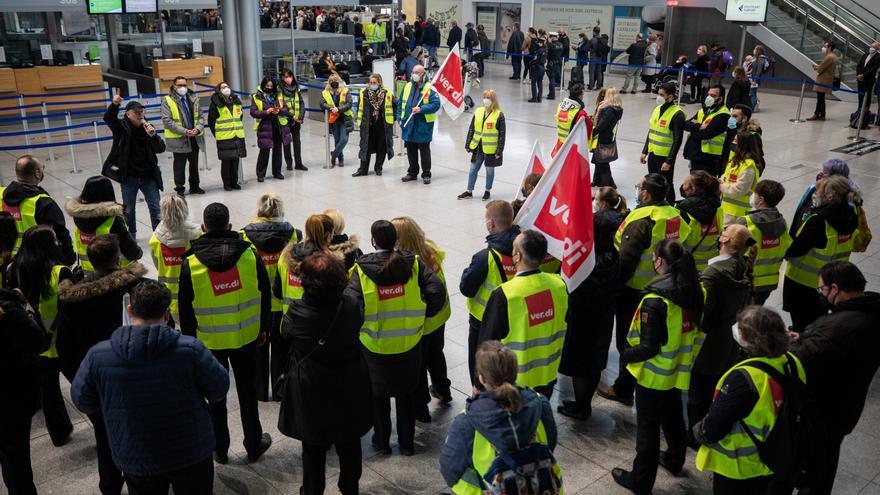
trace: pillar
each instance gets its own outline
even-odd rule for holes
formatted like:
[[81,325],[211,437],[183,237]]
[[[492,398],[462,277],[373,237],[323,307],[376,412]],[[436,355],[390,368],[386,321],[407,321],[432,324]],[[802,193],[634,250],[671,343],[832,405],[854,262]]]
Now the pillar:
[[238,34],[240,45],[241,91],[250,92],[254,91],[258,86],[262,76],[262,56],[260,44],[260,27],[257,13],[259,4],[253,0],[236,0],[236,6],[238,17]]
[[245,91],[253,91],[253,88],[242,88],[242,81],[239,46],[239,28],[238,15],[235,3],[235,0],[222,0],[221,5],[221,12],[224,48],[225,76],[225,80],[234,90]]

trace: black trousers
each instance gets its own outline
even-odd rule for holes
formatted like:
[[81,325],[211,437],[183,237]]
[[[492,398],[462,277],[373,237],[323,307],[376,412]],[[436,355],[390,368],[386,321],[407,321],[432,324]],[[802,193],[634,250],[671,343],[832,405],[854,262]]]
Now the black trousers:
[[[619,354],[622,354],[627,345],[626,339],[631,321],[640,301],[640,292],[627,286],[622,289],[616,300],[615,309],[616,324],[615,333],[615,344]],[[619,374],[613,385],[614,390],[616,395],[625,399],[630,399],[633,395],[636,383],[634,378],[626,368],[626,365],[621,358],[619,361]]]
[[[247,452],[255,452],[259,448],[263,431],[260,423],[255,382],[257,354],[256,342],[253,342],[239,349],[217,350],[211,350],[214,356],[228,371],[230,364],[234,373],[236,390],[238,396],[241,420],[244,436],[244,446]],[[227,419],[226,398],[208,405],[212,419],[217,451],[222,452],[229,451],[230,441]]]
[[476,320],[472,315],[469,315],[468,349],[468,362],[470,379],[473,386],[481,386],[475,371],[475,357],[481,324],[480,320]]
[[594,173],[592,179],[592,185],[595,187],[600,187],[607,186],[617,188],[613,178],[610,165],[609,163],[594,163]]
[[240,158],[233,159],[221,160],[221,177],[224,187],[230,187],[239,184],[239,170]]
[[173,171],[175,188],[182,191],[186,183],[187,162],[189,164],[188,169],[188,182],[191,190],[198,188],[200,183],[198,166],[199,156],[199,148],[195,138],[189,138],[189,143],[192,151],[188,153],[173,153]]
[[431,383],[440,395],[445,395],[450,393],[451,382],[448,377],[445,355],[443,351],[445,342],[445,326],[442,326],[430,334],[423,336],[421,340],[422,348],[422,371],[420,377],[419,395],[421,399],[416,403],[417,408],[429,403],[431,399],[428,384],[428,374],[430,374]]
[[831,495],[838,467],[841,447],[844,437],[836,434],[830,434],[833,436],[823,438],[820,445],[815,446],[811,461],[809,467],[811,483],[798,491],[798,495]]
[[672,468],[684,466],[686,447],[686,433],[682,409],[680,389],[664,391],[652,390],[636,384],[635,401],[637,418],[636,449],[637,453],[633,463],[632,480],[637,492],[649,493],[655,482],[660,452],[660,432],[661,426],[667,442],[666,461]]
[[687,408],[688,422],[689,430],[706,416],[713,400],[715,388],[722,375],[720,374],[705,374],[693,371],[692,370],[688,393]]
[[520,79],[522,71],[522,57],[514,55],[511,55],[511,62],[513,69],[513,77],[516,79]]
[[818,117],[826,117],[826,93],[822,92],[816,92],[816,105],[814,115]]
[[760,495],[765,494],[773,479],[773,475],[742,480],[728,478],[714,472],[713,479],[713,495],[740,495],[745,494]]
[[562,67],[561,63],[555,63],[549,65],[547,69],[547,75],[549,82],[548,99],[552,99],[555,98],[555,93],[556,87],[560,84],[561,80],[561,71]]
[[604,84],[604,77],[603,64],[593,62],[589,64],[589,87],[599,90]]
[[130,495],[167,495],[170,487],[175,495],[209,495],[213,493],[214,462],[211,456],[196,464],[173,472],[145,476],[126,474],[125,478]]
[[[371,155],[375,154],[376,157],[375,162],[374,170],[378,172],[382,171],[385,160],[387,156],[387,146],[383,135],[382,138],[376,144],[376,148],[374,152],[367,151],[366,160],[361,160],[360,163],[359,171],[364,173],[368,172],[370,163]],[[428,159],[430,162],[430,152]],[[418,173],[417,169],[415,173]]]
[[530,68],[531,91],[532,99],[539,99],[542,97],[543,89],[543,80],[545,73],[544,67],[540,66],[534,66]]
[[[576,408],[591,415],[591,401],[600,381],[602,371],[607,367],[609,348],[612,337],[614,322],[613,310],[609,309],[600,313],[591,311],[588,325],[579,325],[587,322],[579,318],[577,323],[571,319],[573,312],[569,311],[569,328],[563,352],[563,360],[581,360],[584,364],[580,370],[573,370],[571,378],[576,404]],[[584,334],[570,345],[569,338],[576,338],[572,332],[579,332]]]
[[[257,398],[261,401],[268,401],[270,393],[279,377],[287,370],[289,358],[289,343],[280,336],[280,329],[283,313],[279,312],[272,312],[272,321],[268,343],[257,349],[257,367],[255,383]],[[272,396],[273,400],[281,400]]]
[[41,380],[41,405],[50,437],[54,444],[60,443],[67,439],[73,430],[72,424],[62,395],[59,381],[60,375],[58,360],[44,357],[40,357],[38,361]]
[[421,161],[422,178],[431,178],[431,156],[430,143],[405,142],[405,146],[409,165],[407,175],[415,177],[419,175],[419,161]]
[[704,77],[700,75],[693,75],[690,80],[690,93],[691,99],[697,102],[701,102],[703,100],[702,93],[702,84]]
[[101,413],[88,415],[88,417],[93,426],[95,435],[99,478],[99,489],[102,495],[120,495],[124,482],[123,474],[115,464],[113,460],[106,428]]
[[[339,459],[340,473],[337,485],[342,495],[357,495],[359,490],[359,482],[362,472],[362,453],[360,439],[335,444],[335,449]],[[303,481],[301,495],[322,495],[325,489],[326,481],[326,455],[331,445],[321,445],[302,443]]]
[[293,153],[291,153],[291,144],[283,145],[285,162],[289,171],[294,166],[303,166],[303,163],[301,155],[301,124],[294,124],[290,125]]
[[272,155],[272,176],[281,175],[282,171],[282,142],[279,140],[272,149],[260,149],[257,160],[256,169],[257,178],[264,178],[268,167],[270,151]]
[[690,160],[690,168],[691,172],[699,170],[703,170],[719,178],[723,174],[724,164],[723,164],[720,156],[708,155],[703,154],[694,159]]
[[675,198],[674,175],[674,163],[670,164],[669,170],[662,170],[662,166],[666,159],[666,157],[655,156],[653,153],[649,153],[647,159],[648,173],[659,173],[666,179],[668,187],[666,194],[666,199],[669,204],[674,204]]
[[[415,403],[417,391],[414,390],[408,393],[395,396],[396,421],[398,444],[401,449],[414,449],[415,423]],[[374,390],[373,403],[373,409],[374,443],[383,446],[390,445],[391,427],[391,396],[376,394]]]
[[36,495],[37,491],[33,481],[33,474],[30,456],[30,435],[32,415],[29,411],[17,410],[8,404],[4,406],[5,410],[0,418],[0,465],[3,481],[10,495]]

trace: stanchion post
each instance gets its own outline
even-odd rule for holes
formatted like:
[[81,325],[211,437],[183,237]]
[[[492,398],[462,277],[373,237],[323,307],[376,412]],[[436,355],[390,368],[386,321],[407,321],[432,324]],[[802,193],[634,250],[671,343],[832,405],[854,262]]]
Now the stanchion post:
[[24,107],[24,96],[19,95],[18,99],[18,103],[20,108],[20,115],[22,119],[22,128],[25,133],[25,140],[28,147],[29,153],[31,150],[30,146],[31,144],[30,138],[28,133],[29,129],[27,118],[27,113]]
[[[73,165],[73,170],[69,171],[71,173],[77,174],[81,172],[79,171],[77,161],[75,153],[75,145],[71,144],[70,143],[69,148]],[[72,143],[73,139],[72,131],[70,128],[72,124],[71,115],[69,111],[65,114],[65,120],[67,128],[68,141]]]
[[683,92],[684,80],[684,67],[680,67],[678,71],[677,88],[677,98],[676,105],[679,106],[681,105],[681,96]]
[[850,141],[859,142],[863,141],[865,139],[860,136],[863,121],[866,108],[867,105],[870,101],[869,93],[866,93],[863,98],[862,105],[860,106],[856,129],[856,134],[848,138]]
[[325,136],[326,164],[322,167],[325,169],[329,169],[332,168],[332,161],[330,141],[330,136],[331,134],[329,122],[329,112],[325,110],[324,112]]
[[98,163],[103,164],[104,160],[101,143],[99,139],[98,128],[98,124],[95,120],[92,123],[96,147],[96,149],[98,156]]
[[202,155],[204,164],[204,170],[209,171],[213,170],[209,167],[208,162],[208,158],[206,150],[204,146],[203,146],[201,150]]
[[807,83],[806,79],[803,79],[800,93],[796,115],[795,119],[789,119],[790,122],[797,123],[802,123],[806,120],[801,119],[801,115],[803,102],[805,94],[806,85]]
[[[46,102],[41,102],[41,113],[43,116],[43,122],[44,130],[49,130],[49,121],[47,115],[47,107]],[[48,147],[51,164],[55,167],[56,161],[54,150],[53,147]],[[47,143],[51,144],[52,140],[51,133],[47,131],[43,134],[45,134]]]

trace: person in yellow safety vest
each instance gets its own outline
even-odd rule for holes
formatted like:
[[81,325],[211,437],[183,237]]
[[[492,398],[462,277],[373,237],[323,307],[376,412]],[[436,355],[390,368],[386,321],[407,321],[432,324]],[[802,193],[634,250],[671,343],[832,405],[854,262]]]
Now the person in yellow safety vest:
[[722,210],[724,214],[724,224],[729,225],[744,217],[750,206],[749,201],[751,196],[763,170],[762,161],[755,136],[748,131],[744,131],[737,134],[733,141],[735,151],[721,178]]
[[345,234],[345,221],[341,212],[335,208],[328,208],[322,213],[330,218],[333,224],[333,234],[328,245],[328,249],[336,255],[342,258],[345,264],[346,270],[350,270],[353,266],[355,262],[363,253],[359,247],[361,238],[357,235],[350,235]]
[[557,140],[551,153],[551,157],[554,157],[557,152],[562,146],[578,120],[585,119],[587,127],[588,140],[592,139],[592,128],[593,124],[591,119],[585,108],[585,104],[583,100],[584,88],[583,83],[577,82],[569,85],[569,94],[557,107],[555,116],[557,131]]
[[415,65],[412,70],[409,81],[404,85],[400,99],[398,120],[401,124],[401,136],[406,148],[408,163],[407,174],[402,178],[402,182],[408,182],[417,180],[421,161],[422,180],[424,184],[431,184],[431,154],[430,145],[433,138],[434,123],[437,117],[437,113],[440,109],[440,100],[436,92],[432,89],[431,84],[422,65]]
[[176,322],[178,318],[178,289],[180,273],[184,258],[184,253],[189,250],[191,242],[202,235],[202,231],[199,225],[190,221],[188,206],[184,197],[174,194],[165,194],[160,201],[160,209],[162,219],[150,238],[149,244],[153,263],[157,271],[157,279],[167,287],[171,293],[172,298],[169,310]]
[[[629,326],[627,341],[629,345],[621,354],[620,359],[626,366],[626,371],[637,380],[635,396],[637,415],[637,433],[636,454],[631,472],[618,467],[612,470],[612,477],[618,484],[636,493],[651,493],[659,465],[678,476],[684,464],[687,447],[686,432],[681,403],[681,390],[688,390],[691,368],[705,338],[700,326],[704,301],[704,297],[692,255],[680,243],[671,239],[664,239],[655,246],[652,253],[652,267],[658,276],[649,283]],[[661,425],[666,438],[667,450],[660,452],[660,433]]]
[[240,160],[247,155],[243,117],[242,101],[232,90],[228,83],[222,82],[217,85],[215,93],[212,95],[208,112],[208,127],[212,132],[216,141],[218,158],[221,162],[221,168],[220,173],[224,191],[240,190],[239,179],[239,172]]
[[256,93],[252,94],[250,113],[255,122],[253,128],[256,133],[259,152],[256,165],[256,173],[258,182],[263,182],[267,171],[270,151],[272,155],[272,177],[279,180],[285,179],[282,170],[283,146],[291,142],[290,128],[288,124],[290,109],[283,94],[277,91],[274,80],[268,77],[264,77]]
[[113,233],[119,238],[120,248],[123,258],[121,263],[124,268],[129,262],[139,260],[143,255],[142,249],[130,234],[124,218],[122,205],[116,202],[114,187],[109,178],[102,176],[95,176],[88,178],[79,196],[66,202],[65,209],[74,221],[73,237],[79,265],[84,273],[89,273],[93,271],[92,265],[89,261],[87,253],[87,247],[96,236]]
[[201,109],[199,95],[187,87],[188,82],[185,77],[177,76],[173,80],[169,93],[161,101],[161,112],[166,150],[173,153],[173,170],[175,190],[178,194],[184,194],[188,170],[189,194],[202,194],[206,192],[199,187],[200,182],[198,166],[199,150],[205,149],[204,138],[205,121]]
[[[649,121],[649,129],[639,162],[646,165],[649,173],[658,173],[664,176],[669,184],[673,184],[675,164],[682,143],[685,124],[685,115],[683,109],[676,104],[676,84],[672,82],[666,82],[660,86],[656,100],[656,104]],[[674,187],[670,187],[666,196],[666,200],[671,203],[675,200],[675,194]]]
[[[391,220],[398,235],[396,249],[414,253],[439,277],[446,290],[446,299],[441,311],[432,317],[426,319],[423,329],[422,344],[423,353],[416,413],[416,419],[427,424],[431,419],[428,407],[432,396],[438,399],[441,403],[448,404],[452,401],[451,390],[451,382],[447,375],[446,357],[443,351],[445,339],[445,324],[451,316],[451,308],[445,274],[442,267],[446,254],[432,241],[426,238],[425,233],[411,217],[398,217]],[[432,385],[428,386],[428,374],[430,375]]]
[[486,174],[485,191],[482,197],[483,201],[487,201],[490,197],[495,174],[495,168],[502,165],[504,148],[506,137],[506,127],[504,114],[499,106],[496,92],[491,89],[483,91],[482,106],[476,108],[467,133],[465,149],[471,154],[471,160],[467,189],[456,198],[461,199],[467,199],[472,198],[480,168],[485,164],[486,168]]
[[358,177],[368,175],[371,154],[376,154],[375,171],[377,176],[381,176],[384,163],[386,159],[391,160],[394,155],[394,146],[393,137],[396,99],[392,91],[385,88],[381,74],[374,73],[369,76],[367,87],[361,90],[357,110],[357,125],[360,134],[359,155],[360,164],[359,168],[351,177]]
[[749,357],[734,366],[715,385],[715,397],[706,417],[692,428],[694,437],[700,444],[696,459],[697,470],[713,472],[713,493],[766,493],[775,475],[761,459],[752,437],[764,442],[778,421],[779,405],[785,398],[784,391],[770,374],[771,370],[806,384],[805,370],[799,359],[789,351],[791,345],[784,321],[777,312],[763,307],[751,306],[743,310],[737,317],[737,326],[733,336]]
[[40,370],[39,377],[33,377],[40,382],[40,401],[47,429],[53,445],[58,446],[66,444],[70,438],[73,428],[62,394],[59,381],[60,368],[56,343],[56,328],[55,321],[58,314],[58,286],[63,281],[73,281],[73,275],[71,270],[59,262],[60,254],[54,232],[50,226],[42,225],[29,230],[23,235],[21,249],[12,262],[5,277],[11,289],[19,290],[31,306],[35,308],[49,339],[47,349],[38,356],[37,363]]
[[792,242],[785,219],[776,207],[785,195],[785,188],[778,182],[765,179],[758,182],[750,200],[752,209],[737,223],[747,226],[755,242],[749,249],[748,256],[752,274],[752,297],[754,304],[763,305],[778,285],[781,268],[785,253]]
[[374,433],[371,442],[377,451],[390,455],[391,419],[390,398],[395,397],[397,434],[400,453],[405,456],[414,456],[415,410],[420,378],[422,352],[421,339],[426,321],[439,313],[448,299],[443,282],[426,263],[413,253],[395,250],[397,234],[393,223],[380,219],[371,226],[372,242],[377,251],[361,257],[350,272],[350,281],[346,292],[359,300],[364,312],[364,325],[359,335],[372,381]]
[[719,249],[717,242],[724,226],[720,198],[720,184],[718,179],[705,171],[697,170],[685,177],[680,188],[683,199],[676,204],[676,208],[680,211],[683,221],[687,223],[691,228],[689,236],[681,241],[691,252],[695,260],[698,271],[702,272],[709,265],[709,260],[718,255]]
[[290,69],[284,69],[281,74],[281,80],[279,83],[279,89],[284,96],[286,105],[288,106],[290,112],[288,120],[293,148],[292,153],[290,145],[284,145],[284,154],[287,171],[294,170],[307,171],[308,169],[303,163],[301,153],[301,130],[304,119],[305,111],[305,105],[301,90],[297,79]]
[[700,110],[689,120],[685,122],[685,130],[690,133],[688,144],[692,140],[696,143],[692,146],[686,144],[685,158],[690,159],[690,170],[704,170],[715,176],[720,176],[726,162],[723,158],[724,145],[727,135],[730,110],[724,105],[725,89],[720,85],[713,85],[707,90],[707,94]]
[[[306,257],[316,252],[330,251],[329,242],[332,237],[333,223],[329,215],[310,215],[306,220],[304,237],[301,241],[288,243],[281,252],[276,272],[273,279],[273,297],[282,301],[282,308],[288,308],[294,301],[302,299],[304,292],[299,271],[299,266]],[[343,259],[341,255],[334,253],[338,258]]]
[[728,120],[728,134],[726,139],[724,156],[726,161],[729,161],[733,154],[732,146],[731,146],[734,136],[741,131],[746,131],[752,134],[756,138],[758,152],[761,158],[759,161],[759,167],[765,168],[766,164],[764,157],[763,136],[762,138],[763,131],[758,120],[751,118],[752,114],[752,108],[744,104],[738,104],[730,109],[731,116]]
[[485,222],[488,233],[486,239],[487,247],[479,251],[473,256],[469,265],[461,275],[459,289],[462,295],[467,298],[466,304],[469,312],[468,359],[471,382],[475,387],[478,383],[474,368],[474,360],[482,321],[488,300],[495,288],[515,276],[516,270],[512,257],[513,243],[521,231],[513,222],[514,217],[512,206],[507,202],[500,200],[493,200],[486,205]]
[[[486,482],[484,477],[499,453],[513,453],[526,447],[531,443],[543,444],[553,451],[557,444],[557,425],[548,399],[529,388],[518,385],[516,381],[517,358],[513,351],[495,340],[482,343],[477,353],[477,366],[482,392],[475,389],[473,397],[467,399],[464,411],[457,415],[450,426],[439,458],[440,470],[445,482],[455,495],[480,495],[486,492]],[[549,468],[558,482],[562,483],[562,471],[555,461]],[[556,486],[557,492],[562,493],[561,486]]]
[[31,155],[23,155],[16,160],[15,165],[16,180],[12,181],[8,186],[0,187],[0,201],[2,201],[2,210],[10,213],[15,220],[18,237],[12,254],[17,253],[24,232],[37,225],[50,225],[53,229],[60,244],[61,254],[61,263],[70,266],[76,262],[76,255],[73,248],[70,234],[66,227],[64,216],[58,205],[40,185],[44,177],[44,167],[41,162]]
[[[637,207],[629,213],[618,229],[615,238],[615,246],[619,253],[619,279],[622,285],[615,304],[616,329],[615,334],[617,351],[622,353],[626,346],[626,339],[630,322],[641,300],[642,292],[654,277],[655,273],[652,263],[654,247],[661,241],[667,239],[681,241],[688,238],[691,228],[682,218],[679,212],[665,201],[666,191],[669,185],[661,174],[647,174],[638,185],[638,200]],[[632,406],[635,383],[631,374],[627,373],[625,364],[621,361],[619,365],[619,375],[612,386],[598,386],[597,392],[601,397]]]
[[[255,383],[256,379],[258,348],[266,343],[271,323],[271,291],[266,269],[252,245],[231,229],[228,207],[220,203],[211,203],[204,210],[202,228],[205,234],[192,242],[181,267],[178,296],[181,330],[183,334],[198,337],[227,370],[231,364],[235,379],[244,439],[243,444],[250,462],[257,461],[273,442],[269,433],[264,433],[260,421]],[[227,463],[230,444],[225,397],[222,401],[209,404],[216,441],[214,460],[221,464]]]
[[[282,252],[289,243],[296,244],[302,237],[302,233],[284,219],[284,204],[280,196],[274,193],[265,193],[258,199],[257,216],[241,229],[242,239],[251,243],[265,268],[270,282],[274,282],[278,273]],[[256,383],[257,397],[259,401],[268,401],[272,386],[287,369],[289,349],[289,344],[280,336],[280,331],[283,314],[287,307],[281,298],[273,295],[272,302],[272,320],[269,331],[268,344],[258,348],[258,366]],[[276,401],[281,399],[277,397],[272,397]]]
[[857,232],[858,218],[855,208],[851,203],[854,193],[847,178],[842,176],[832,176],[819,181],[812,199],[813,208],[810,214],[801,225],[785,253],[786,264],[783,288],[783,310],[790,312],[793,331],[799,333],[804,331],[809,324],[827,312],[819,297],[818,273],[820,268],[831,262],[848,261]]
[[568,309],[568,290],[560,275],[540,272],[539,267],[547,253],[547,239],[539,231],[525,230],[518,235],[513,244],[512,258],[517,274],[496,288],[489,298],[483,318],[478,341],[499,340],[516,353],[518,365],[517,383],[531,388],[548,398],[552,397],[567,327],[566,320]]
[[336,73],[328,78],[324,89],[321,94],[320,108],[327,113],[329,129],[334,139],[334,147],[331,151],[331,166],[344,166],[344,149],[348,142],[349,135],[353,130],[354,126],[351,95],[343,80]]

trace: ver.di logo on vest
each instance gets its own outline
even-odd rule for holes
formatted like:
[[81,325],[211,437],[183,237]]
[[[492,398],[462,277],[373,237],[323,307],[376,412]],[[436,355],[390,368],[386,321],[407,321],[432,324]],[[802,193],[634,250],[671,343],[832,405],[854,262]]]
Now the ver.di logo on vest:
[[761,249],[770,249],[778,247],[780,244],[780,240],[777,236],[777,238],[763,238],[761,244]]
[[96,236],[96,232],[87,233],[89,232],[80,231],[79,234],[79,238],[81,243],[85,245],[90,245],[90,243],[94,240]]
[[525,297],[530,327],[552,320],[554,317],[554,304],[550,289]]
[[212,285],[212,289],[215,296],[219,296],[242,289],[242,285],[237,267],[234,267],[224,272],[207,271]]
[[288,279],[287,281],[289,286],[298,287],[302,287],[301,278],[292,271],[288,271]]
[[177,266],[182,265],[184,252],[186,251],[186,247],[171,247],[164,244],[160,245],[163,258],[163,262],[165,266]]
[[280,256],[281,251],[274,253],[270,253],[264,252],[260,250],[257,250],[263,264],[266,265],[274,265],[278,263]]
[[18,222],[22,221],[21,211],[19,206],[7,205],[4,201],[3,206],[3,210],[11,214],[14,220]]
[[380,301],[402,297],[405,295],[405,289],[403,284],[395,284],[397,285],[385,286],[378,286],[378,297]]
[[669,218],[666,222],[666,239],[678,239],[680,234],[680,229],[681,217],[675,217]]

